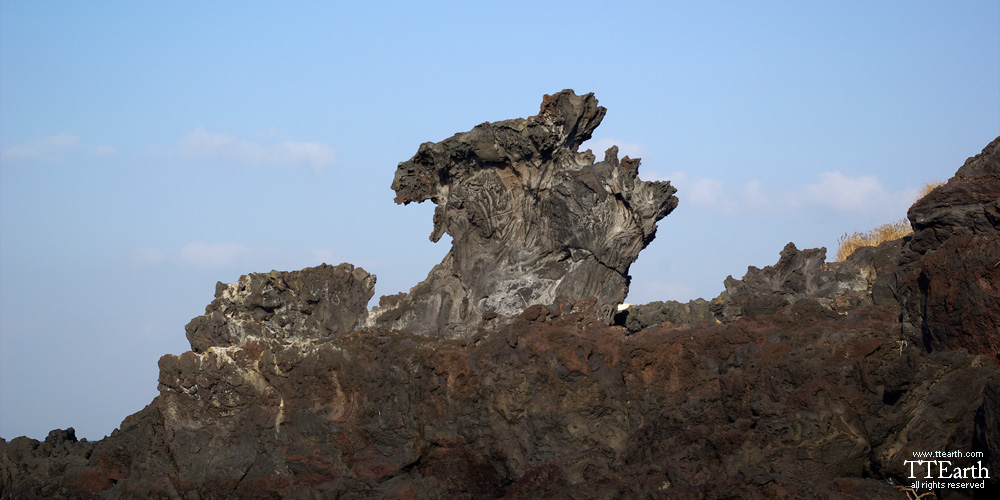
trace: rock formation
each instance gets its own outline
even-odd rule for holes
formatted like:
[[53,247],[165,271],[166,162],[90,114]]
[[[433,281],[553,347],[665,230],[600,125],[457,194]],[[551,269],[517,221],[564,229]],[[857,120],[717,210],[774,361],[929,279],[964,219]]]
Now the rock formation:
[[[995,498],[1000,491],[1000,364],[997,352],[995,280],[998,187],[993,169],[1000,157],[994,142],[944,187],[913,207],[914,237],[862,250],[843,263],[823,263],[824,250],[786,246],[775,266],[749,269],[743,280],[726,279],[726,292],[716,300],[632,308],[622,319],[632,329],[606,324],[606,304],[594,297],[528,306],[506,321],[476,321],[464,335],[430,335],[398,328],[436,308],[451,320],[457,310],[431,299],[467,290],[434,277],[389,306],[411,303],[412,309],[361,327],[375,277],[348,264],[244,276],[234,285],[218,285],[214,302],[186,328],[192,351],[160,359],[159,395],[143,410],[125,419],[115,433],[97,442],[78,441],[72,429],[53,432],[42,442],[22,437],[0,443],[0,498],[339,499],[730,498],[927,499],[928,486],[908,490],[914,479],[908,461],[925,452],[961,453],[949,466],[987,471],[965,479],[976,488],[937,488],[936,499]],[[486,221],[461,210],[450,228],[460,235],[461,220]],[[428,191],[450,185],[429,176]],[[436,268],[458,265],[456,256]]]
[[407,294],[385,298],[369,319],[369,323],[416,332],[433,332],[443,325],[474,326],[482,318],[513,317],[528,306],[596,297],[606,320],[628,292],[629,267],[655,236],[657,222],[677,206],[676,190],[667,182],[649,182],[638,180],[639,159],[618,159],[616,146],[609,149],[598,163],[590,150],[580,153],[577,148],[590,137],[606,113],[592,93],[579,96],[568,90],[544,97],[538,116],[483,124],[438,143],[423,143],[411,160],[399,164],[392,186],[397,204],[431,200],[436,206],[430,240],[437,241],[446,233],[452,237],[452,249],[427,277]]
[[898,255],[904,240],[885,242],[878,247],[862,247],[843,262],[826,262],[826,248],[800,250],[791,242],[781,251],[777,264],[760,269],[751,265],[741,281],[729,276],[724,281],[725,290],[711,302],[699,298],[686,303],[670,301],[631,306],[616,317],[616,321],[634,332],[657,325],[693,326],[703,323],[728,323],[740,319],[771,315],[788,306],[809,298],[824,308],[834,311],[842,311],[864,305],[895,305],[897,299],[893,288]]
[[969,159],[946,184],[933,190],[911,207],[907,215],[914,229],[911,241],[903,249],[897,274],[903,307],[903,320],[909,341],[920,344],[929,350],[961,348],[1000,359],[1000,270],[1000,137],[990,143],[981,154]]
[[257,273],[243,276],[234,284],[216,283],[215,299],[206,309],[206,314],[192,320],[186,327],[187,337],[194,352],[202,352],[211,347],[225,347],[241,344],[253,339],[274,339],[286,342],[334,337],[357,327],[366,316],[368,302],[374,294],[375,276],[349,264],[324,265],[291,272]]

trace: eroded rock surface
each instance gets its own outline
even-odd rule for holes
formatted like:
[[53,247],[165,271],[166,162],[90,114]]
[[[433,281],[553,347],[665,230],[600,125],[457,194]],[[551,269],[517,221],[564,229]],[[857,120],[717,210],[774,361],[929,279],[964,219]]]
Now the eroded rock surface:
[[667,182],[646,182],[638,179],[639,159],[618,159],[616,146],[604,152],[604,160],[597,163],[591,151],[577,152],[579,146],[590,137],[607,112],[592,94],[578,96],[567,90],[544,98],[538,116],[483,124],[438,143],[423,143],[412,159],[399,164],[393,184],[397,204],[431,200],[436,206],[431,239],[436,242],[446,233],[452,237],[452,249],[424,280],[407,294],[384,298],[379,308],[373,311],[369,323],[408,331],[431,332],[443,325],[475,325],[481,318],[512,317],[530,305],[597,297],[605,319],[610,320],[615,305],[623,301],[628,291],[628,268],[655,235],[657,222],[677,206],[676,190]]
[[728,323],[743,318],[771,315],[784,308],[809,299],[828,311],[839,313],[864,305],[897,306],[895,273],[900,249],[907,239],[885,242],[878,247],[862,247],[843,262],[826,262],[826,248],[800,250],[791,242],[781,251],[778,263],[761,269],[751,265],[741,280],[728,276],[724,282],[725,290],[712,301],[697,299],[684,303],[669,301],[630,306],[616,317],[616,322],[627,327],[632,332],[660,325],[675,327],[689,327],[705,323]]
[[205,315],[193,319],[186,327],[187,337],[194,352],[202,352],[212,346],[223,347],[242,343],[250,339],[279,339],[289,342],[306,339],[316,339],[336,336],[356,328],[367,316],[367,304],[373,295],[376,277],[347,263],[334,266],[326,264],[298,271],[286,272],[255,273],[243,276],[234,284],[217,283],[214,299],[207,308]]
[[[506,327],[461,338],[432,337],[384,329],[349,331],[338,338],[291,342],[252,342],[161,359],[161,393],[150,407],[123,423],[122,431],[95,444],[84,458],[63,469],[31,469],[30,453],[10,456],[11,488],[46,485],[55,492],[89,491],[95,496],[66,494],[72,498],[594,498],[905,498],[895,486],[906,482],[912,452],[958,450],[985,452],[984,463],[996,478],[997,404],[1000,376],[991,359],[961,351],[925,352],[915,346],[900,347],[897,310],[864,305],[836,315],[812,299],[804,299],[768,315],[691,328],[652,328],[630,335],[597,319],[594,301],[554,308],[533,305]],[[951,490],[937,498],[970,498],[970,491]],[[990,480],[983,494],[996,494],[997,481]]]
[[[718,319],[727,322],[741,318],[772,314],[783,307],[808,298],[834,311],[839,311],[860,305],[869,305],[877,301],[893,303],[893,298],[887,297],[878,278],[890,274],[896,267],[893,256],[897,255],[902,241],[885,243],[878,248],[868,247],[861,249],[843,262],[826,262],[826,248],[798,250],[793,243],[788,243],[780,253],[777,264],[760,269],[751,265],[741,281],[730,276],[724,282],[725,288],[720,297],[713,302],[712,309]],[[873,294],[873,288],[878,288],[877,292]]]
[[[338,499],[745,498],[899,499],[929,496],[929,489],[904,490],[913,480],[908,463],[917,453],[962,452],[948,466],[988,471],[986,476],[962,477],[980,488],[942,488],[933,492],[938,499],[996,498],[1000,492],[1000,379],[991,286],[989,243],[995,236],[993,178],[979,170],[980,158],[946,190],[913,209],[915,237],[861,250],[845,263],[823,263],[823,249],[802,250],[787,245],[775,266],[749,270],[743,281],[727,280],[724,297],[686,309],[674,304],[656,307],[674,319],[634,331],[606,324],[604,306],[597,298],[532,305],[502,324],[482,324],[461,336],[429,335],[380,326],[359,328],[374,277],[350,265],[321,266],[291,273],[252,274],[217,288],[216,300],[187,328],[193,351],[160,359],[159,394],[147,408],[125,419],[113,435],[94,443],[76,440],[73,430],[54,431],[42,442],[26,438],[0,442],[0,498]],[[966,272],[985,295],[947,284]],[[912,338],[914,324],[928,334]]]
[[1000,137],[990,143],[981,154],[969,159],[946,184],[935,189],[912,206],[907,214],[915,231],[911,240],[900,256],[901,268],[897,274],[903,306],[903,318],[909,340],[931,350],[962,348],[1000,360]]

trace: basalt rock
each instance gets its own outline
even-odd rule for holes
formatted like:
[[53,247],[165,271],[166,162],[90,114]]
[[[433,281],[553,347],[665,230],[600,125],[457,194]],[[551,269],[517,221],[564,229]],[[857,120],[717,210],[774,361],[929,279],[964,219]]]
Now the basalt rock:
[[741,317],[753,318],[759,316],[773,314],[782,308],[806,298],[811,298],[826,306],[832,306],[835,299],[854,305],[867,298],[865,293],[871,284],[872,271],[866,266],[845,265],[841,263],[826,264],[826,248],[798,250],[793,243],[788,243],[781,252],[777,264],[760,269],[751,265],[741,281],[730,276],[725,279],[725,289],[713,306],[716,316],[722,321],[732,321]]
[[[0,498],[31,498],[39,496],[57,497],[63,495],[72,495],[83,489],[88,489],[88,464],[93,452],[94,444],[77,439],[73,428],[52,430],[43,442],[23,437],[13,439],[9,444],[0,439]],[[94,493],[104,489],[110,484],[104,481],[100,481],[92,485],[89,492]],[[52,476],[65,480],[52,482]]]
[[592,94],[578,96],[568,89],[544,98],[538,116],[483,124],[438,143],[423,143],[411,160],[399,164],[393,184],[398,204],[430,200],[436,204],[431,241],[437,241],[445,234],[452,236],[452,249],[421,283],[407,294],[384,298],[368,323],[417,332],[432,332],[444,325],[474,326],[481,318],[513,317],[529,306],[596,297],[605,320],[610,321],[615,305],[622,302],[628,291],[629,267],[655,236],[657,222],[677,206],[676,190],[667,182],[646,182],[638,179],[639,159],[618,159],[616,146],[604,152],[604,160],[597,163],[591,151],[578,152],[578,147],[590,137],[607,112]]
[[[1000,373],[994,352],[983,352],[994,334],[978,328],[996,309],[955,313],[946,304],[961,299],[933,273],[922,286],[919,273],[980,270],[980,256],[948,246],[988,233],[974,222],[988,218],[994,200],[961,196],[989,189],[990,174],[977,173],[964,179],[950,199],[978,232],[966,240],[962,229],[939,221],[919,228],[915,237],[860,251],[845,263],[822,263],[822,251],[786,247],[776,265],[749,271],[743,281],[729,280],[723,298],[682,312],[679,304],[657,308],[675,319],[635,331],[608,324],[599,298],[531,305],[506,322],[478,323],[463,335],[429,335],[382,326],[360,327],[373,276],[349,266],[321,266],[292,273],[253,274],[217,288],[217,298],[187,331],[194,350],[160,359],[159,396],[99,442],[77,441],[72,430],[53,432],[44,442],[23,438],[0,442],[0,498],[340,499],[721,498],[786,498],[865,499],[928,498],[925,464],[909,467],[926,454],[948,453],[947,476],[960,467],[974,488],[945,487],[934,490],[936,499],[997,498],[1000,489]],[[908,321],[953,333],[922,343],[907,335]],[[722,318],[708,310],[722,303]],[[971,298],[968,307],[989,306]]]
[[[362,329],[331,338],[287,342],[255,340],[161,359],[160,394],[149,408],[123,422],[122,430],[95,444],[71,468],[27,471],[33,458],[11,454],[11,488],[29,498],[43,497],[42,485],[69,498],[643,498],[903,498],[910,460],[919,452],[957,450],[987,453],[981,462],[991,468],[999,432],[991,416],[996,415],[1000,375],[990,359],[960,351],[927,352],[899,344],[896,310],[864,305],[845,315],[830,315],[813,299],[804,299],[773,314],[690,328],[649,328],[633,335],[597,320],[593,301],[562,308],[532,306],[505,327],[459,338],[433,337],[383,329]],[[937,498],[970,498],[967,490],[944,490]],[[996,494],[997,480],[983,480],[983,495]],[[978,459],[961,458],[954,466],[973,466]]]
[[334,266],[326,264],[298,271],[286,272],[255,273],[243,276],[234,284],[216,283],[215,298],[207,308],[205,315],[193,319],[186,327],[187,337],[194,352],[202,352],[212,346],[223,347],[242,343],[250,339],[281,339],[287,342],[335,336],[354,329],[367,316],[367,304],[373,295],[376,277],[347,263]]
[[697,299],[684,303],[669,301],[630,306],[616,316],[616,323],[626,326],[631,333],[660,325],[675,327],[689,327],[704,323],[732,322],[739,319],[770,315],[788,306],[807,300],[831,313],[842,313],[861,306],[871,305],[894,306],[898,304],[895,292],[895,277],[896,263],[904,239],[884,243],[877,247],[862,247],[843,262],[826,262],[826,248],[799,250],[790,242],[781,252],[777,264],[761,269],[751,265],[741,281],[728,276],[724,282],[725,290],[712,301]]
[[675,301],[656,301],[644,304],[630,305],[624,310],[618,313],[615,318],[616,324],[623,325],[632,333],[648,328],[658,326],[685,328],[704,323],[714,323],[719,322],[712,311],[712,303],[703,299],[695,299],[686,303]]
[[1000,362],[1000,138],[996,138],[978,155],[969,159],[945,185],[937,187],[912,206],[907,215],[914,229],[912,240],[903,248],[896,280],[900,283],[899,293],[903,306],[903,319],[908,340],[929,350],[948,349],[962,349],[989,356]]

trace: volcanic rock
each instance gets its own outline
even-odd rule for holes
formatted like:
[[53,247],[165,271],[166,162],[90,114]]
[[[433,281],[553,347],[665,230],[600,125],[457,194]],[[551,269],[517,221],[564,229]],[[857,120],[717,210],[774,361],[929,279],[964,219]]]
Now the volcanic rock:
[[867,253],[844,262],[826,263],[826,248],[798,250],[793,243],[788,243],[781,252],[777,264],[760,269],[751,265],[743,279],[738,281],[729,276],[725,281],[725,289],[713,306],[713,311],[720,320],[728,322],[743,317],[751,318],[774,313],[786,306],[807,298],[815,299],[817,303],[833,309],[856,306],[862,303],[871,303],[871,289],[876,273]]
[[928,350],[960,348],[1000,360],[1000,138],[996,138],[978,155],[969,159],[945,185],[936,188],[914,204],[907,215],[914,229],[912,240],[903,248],[896,280],[900,283],[899,293],[903,308],[903,320],[908,340]]
[[405,204],[430,200],[436,204],[431,241],[437,241],[446,233],[452,237],[452,249],[422,282],[405,295],[384,298],[367,323],[416,332],[433,332],[443,325],[473,326],[483,317],[513,317],[529,306],[596,297],[604,319],[610,321],[615,305],[623,301],[628,291],[629,267],[655,236],[657,222],[677,206],[676,190],[667,182],[646,182],[638,179],[639,159],[618,158],[617,146],[607,150],[599,163],[590,150],[580,153],[577,148],[590,137],[607,112],[592,94],[578,96],[568,90],[544,97],[538,116],[482,124],[438,143],[423,143],[411,160],[399,164],[392,187],[397,194],[395,202]]
[[690,327],[703,323],[714,323],[719,322],[712,311],[712,303],[703,299],[695,299],[686,303],[675,301],[656,301],[644,304],[630,305],[624,310],[618,313],[615,318],[615,323],[624,326],[632,333],[656,326]]
[[861,247],[843,262],[826,262],[826,248],[798,250],[794,243],[788,243],[781,252],[777,264],[760,269],[752,265],[740,281],[728,276],[724,282],[725,290],[712,301],[697,299],[684,303],[669,301],[630,306],[616,317],[616,322],[627,327],[632,332],[660,325],[693,326],[703,323],[733,322],[741,318],[751,318],[773,314],[785,307],[807,300],[831,312],[838,313],[862,305],[896,306],[895,283],[896,261],[905,239],[882,243],[879,247]]
[[[363,303],[370,298],[374,277],[348,264],[244,276],[234,285],[218,285],[214,302],[187,327],[192,351],[160,358],[159,394],[147,408],[125,419],[112,435],[94,443],[77,440],[72,429],[52,432],[44,442],[22,437],[0,444],[0,498],[338,499],[729,498],[895,499],[934,496],[939,499],[996,498],[1000,491],[1000,372],[995,350],[995,306],[976,291],[963,295],[943,277],[972,272],[974,285],[990,268],[995,178],[981,165],[994,165],[989,153],[911,211],[915,237],[860,250],[844,263],[823,263],[825,250],[786,246],[775,266],[749,270],[743,281],[728,279],[722,298],[686,309],[674,304],[654,307],[667,321],[635,331],[606,323],[606,304],[596,297],[531,305],[505,321],[478,320],[462,335],[426,335],[427,329],[399,330],[408,312],[366,327]],[[952,454],[949,466],[987,471],[973,480],[975,488],[912,486],[911,461],[935,452]],[[416,290],[404,298],[417,310],[429,311],[433,301],[415,301],[430,291]],[[915,324],[928,333],[926,338],[911,336]],[[444,293],[433,280],[420,286]],[[996,283],[986,274],[983,291]]]
[[206,309],[206,314],[192,320],[186,327],[187,337],[194,352],[202,352],[213,346],[224,347],[245,342],[249,339],[280,339],[287,342],[331,337],[354,329],[367,316],[367,304],[373,295],[376,277],[347,263],[333,266],[327,264],[292,272],[255,273],[243,276],[234,284],[227,285],[220,282],[216,285],[215,298]]

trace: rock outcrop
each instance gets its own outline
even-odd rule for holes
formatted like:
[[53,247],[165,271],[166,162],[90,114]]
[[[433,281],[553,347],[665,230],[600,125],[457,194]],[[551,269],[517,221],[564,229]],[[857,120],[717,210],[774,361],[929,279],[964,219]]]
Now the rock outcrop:
[[776,265],[759,268],[750,265],[747,272],[739,281],[728,275],[724,282],[725,290],[712,301],[697,299],[684,303],[669,301],[630,306],[616,317],[616,322],[627,327],[632,332],[660,325],[689,327],[704,323],[728,323],[740,319],[771,315],[786,307],[807,299],[830,311],[839,312],[865,305],[896,306],[895,274],[900,250],[907,238],[884,243],[877,247],[861,247],[843,262],[826,262],[826,248],[800,250],[792,243],[786,244]]
[[[531,305],[504,322],[476,319],[463,335],[426,335],[427,329],[400,330],[404,324],[433,310],[459,313],[431,299],[452,292],[433,278],[391,305],[410,304],[413,310],[363,326],[374,277],[348,264],[244,276],[234,285],[218,285],[214,302],[187,329],[192,351],[160,358],[159,395],[143,410],[125,419],[113,435],[96,442],[78,441],[72,431],[53,431],[44,442],[23,438],[0,442],[0,498],[339,499],[730,498],[925,499],[932,487],[916,486],[910,467],[924,453],[953,453],[949,467],[972,471],[961,480],[976,486],[934,488],[936,499],[996,498],[1000,491],[1000,375],[991,270],[996,233],[995,146],[910,213],[917,231],[914,237],[862,250],[843,263],[823,263],[825,250],[786,246],[775,266],[750,269],[742,281],[727,279],[726,292],[716,301],[638,307],[635,322],[666,321],[632,328],[607,324],[607,304],[594,297]],[[981,291],[958,292],[962,282]]]
[[981,154],[969,159],[946,184],[933,190],[912,206],[907,215],[914,229],[912,240],[903,249],[897,274],[903,308],[903,319],[908,340],[930,350],[962,348],[1000,360],[1000,235],[1000,137],[990,143]]
[[384,298],[368,323],[414,332],[431,332],[446,324],[464,328],[494,317],[513,317],[528,306],[596,297],[604,318],[610,321],[615,305],[623,301],[628,291],[629,267],[655,236],[657,222],[677,206],[676,190],[667,182],[646,182],[638,179],[639,159],[618,159],[616,146],[608,149],[599,163],[590,151],[578,152],[578,147],[590,137],[606,113],[592,93],[579,96],[568,90],[544,97],[538,116],[483,124],[438,143],[423,143],[412,159],[399,164],[392,186],[397,204],[432,200],[436,205],[431,240],[437,241],[446,233],[452,237],[452,249],[427,277],[407,294]]
[[741,281],[730,276],[724,281],[725,289],[713,303],[711,307],[718,320],[730,322],[743,317],[751,318],[771,314],[786,306],[805,299],[813,299],[822,306],[837,311],[877,302],[892,303],[894,299],[885,295],[883,281],[896,267],[892,257],[898,254],[902,240],[884,244],[877,248],[867,247],[861,249],[842,262],[826,262],[826,248],[800,250],[792,243],[788,243],[780,253],[777,264],[760,269],[751,265]]
[[206,314],[192,320],[186,327],[187,337],[194,352],[202,352],[212,346],[223,347],[242,344],[252,339],[272,339],[287,342],[335,337],[358,326],[367,315],[367,304],[373,295],[376,277],[350,264],[323,265],[292,272],[255,273],[243,276],[234,284],[216,283],[215,298],[206,309]]

